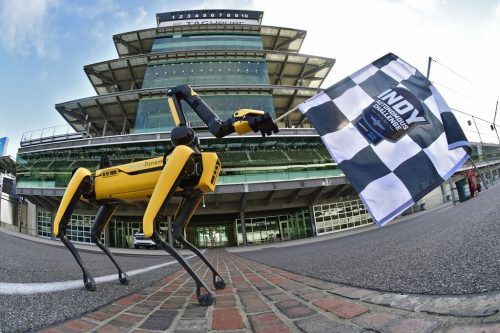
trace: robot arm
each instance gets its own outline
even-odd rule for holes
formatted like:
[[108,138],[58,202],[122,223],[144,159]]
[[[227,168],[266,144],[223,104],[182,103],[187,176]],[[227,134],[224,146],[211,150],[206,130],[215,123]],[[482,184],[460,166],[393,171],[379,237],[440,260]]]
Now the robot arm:
[[235,132],[241,135],[252,131],[257,132],[261,132],[262,136],[270,135],[279,131],[278,128],[268,113],[262,111],[247,109],[242,109],[235,112],[232,118],[222,122],[215,113],[192,89],[189,85],[181,85],[167,90],[168,101],[176,126],[186,125],[186,120],[179,102],[183,100],[192,108],[208,127],[209,131],[218,138],[221,138]]

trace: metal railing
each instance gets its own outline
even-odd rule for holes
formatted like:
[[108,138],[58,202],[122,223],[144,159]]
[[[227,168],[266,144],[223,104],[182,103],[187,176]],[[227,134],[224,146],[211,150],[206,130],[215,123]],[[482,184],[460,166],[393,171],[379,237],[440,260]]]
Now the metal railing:
[[78,139],[92,137],[89,133],[85,131],[81,132],[77,132],[69,125],[59,125],[25,132],[22,135],[20,145],[22,147],[26,146],[57,141],[62,141],[74,139]]

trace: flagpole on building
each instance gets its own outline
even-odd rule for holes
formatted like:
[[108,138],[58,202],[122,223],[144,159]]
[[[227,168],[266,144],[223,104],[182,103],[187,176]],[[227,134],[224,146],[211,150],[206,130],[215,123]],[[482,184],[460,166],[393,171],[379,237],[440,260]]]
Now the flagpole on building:
[[294,112],[298,110],[298,107],[294,107],[294,108],[286,112],[282,115],[274,120],[274,123],[276,123],[289,115]]
[[498,106],[498,102],[497,100],[496,105],[495,112],[493,122],[491,126],[493,131],[493,129],[494,129],[496,133],[498,141],[499,141],[499,145],[500,143],[500,138],[498,132],[496,128],[496,124],[495,123],[497,114]]
[[[453,206],[457,205],[456,204],[454,191],[452,179],[451,180],[452,176],[450,176],[448,180],[452,202]],[[430,76],[431,66],[433,59],[429,55],[428,59],[428,63],[427,72],[426,78],[430,81]]]

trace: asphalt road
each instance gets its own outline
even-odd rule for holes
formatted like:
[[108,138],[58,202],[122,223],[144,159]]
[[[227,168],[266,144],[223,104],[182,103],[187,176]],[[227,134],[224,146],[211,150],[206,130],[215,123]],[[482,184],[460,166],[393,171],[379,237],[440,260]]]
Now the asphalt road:
[[353,235],[309,244],[283,248],[270,248],[257,251],[238,253],[238,255],[303,275],[359,287],[394,292],[432,294],[471,294],[500,290],[500,185],[495,185],[487,190],[483,190],[480,195],[454,207],[450,206],[444,209],[438,209],[402,222],[390,223],[384,227]]
[[[83,287],[65,291],[28,295],[0,295],[0,332],[35,330],[42,327],[91,311],[116,299],[148,286],[181,267],[176,264],[131,277],[129,285],[123,286],[116,280],[106,283],[97,283],[96,291],[86,291]],[[69,251],[65,248],[32,242],[0,232],[0,283],[30,283],[55,282],[77,280],[82,280],[82,273]],[[105,255],[96,253],[80,252],[82,258],[94,278],[117,273],[115,267]],[[126,272],[134,270],[164,263],[175,260],[169,256],[120,256],[114,256]]]

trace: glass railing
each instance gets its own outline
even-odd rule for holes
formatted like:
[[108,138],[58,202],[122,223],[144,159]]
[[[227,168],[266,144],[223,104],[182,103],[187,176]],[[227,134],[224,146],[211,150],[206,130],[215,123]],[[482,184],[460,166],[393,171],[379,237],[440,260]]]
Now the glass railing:
[[218,185],[229,184],[256,183],[263,182],[285,181],[296,180],[332,177],[339,177],[344,175],[340,169],[324,169],[322,170],[279,171],[260,173],[237,174],[229,175],[221,175],[218,181]]
[[[250,169],[236,171],[229,171],[233,174],[220,175],[218,182],[219,185],[230,184],[257,183],[264,182],[289,181],[294,180],[313,179],[329,177],[339,177],[344,175],[341,170],[330,166],[322,169],[318,168],[309,170],[305,168],[298,170],[292,170],[284,168],[265,170],[264,169],[257,171]],[[49,172],[20,174],[17,179],[17,188],[37,188],[41,189],[45,188],[49,189],[66,187],[71,177],[71,172]]]

